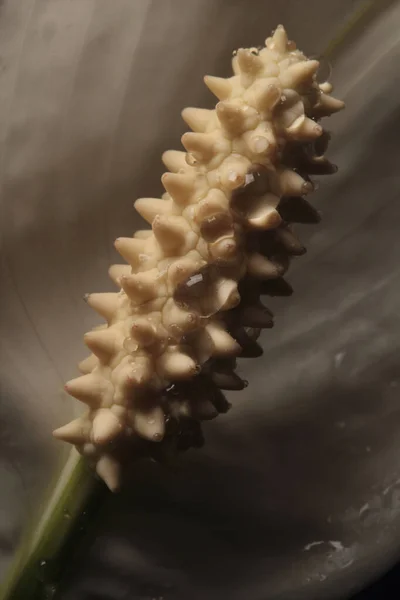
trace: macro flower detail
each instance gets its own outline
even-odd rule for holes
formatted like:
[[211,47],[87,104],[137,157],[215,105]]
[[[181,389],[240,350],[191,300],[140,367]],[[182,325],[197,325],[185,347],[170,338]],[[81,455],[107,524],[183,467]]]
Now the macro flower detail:
[[186,108],[182,116],[191,130],[182,136],[183,151],[168,150],[162,157],[168,171],[161,177],[165,192],[161,198],[140,198],[134,207],[152,229],[139,231],[131,238],[118,238],[114,245],[126,263],[110,267],[110,276],[120,291],[113,293],[87,294],[87,302],[106,322],[83,337],[91,355],[78,365],[82,375],[66,384],[67,392],[88,406],[86,413],[54,432],[55,437],[73,444],[93,465],[112,491],[120,485],[122,463],[133,456],[150,455],[158,458],[202,443],[200,423],[230,409],[222,390],[241,390],[246,384],[235,371],[237,358],[259,356],[263,351],[256,341],[262,328],[273,327],[273,315],[261,302],[261,296],[290,295],[292,290],[283,277],[293,258],[306,252],[293,230],[293,223],[317,223],[320,215],[305,198],[315,189],[310,176],[335,173],[336,167],[324,156],[330,139],[319,120],[344,108],[344,103],[331,96],[332,86],[328,83],[319,84],[316,78],[319,62],[307,59],[288,38],[283,27],[279,26],[261,49],[239,49],[232,58],[233,74],[231,78],[205,77],[205,83],[218,100],[215,110]]

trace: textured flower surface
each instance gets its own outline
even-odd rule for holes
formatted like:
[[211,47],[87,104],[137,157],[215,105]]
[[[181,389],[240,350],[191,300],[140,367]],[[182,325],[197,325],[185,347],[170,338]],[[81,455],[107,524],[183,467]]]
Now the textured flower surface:
[[161,179],[166,191],[162,198],[142,198],[136,201],[135,208],[152,229],[137,231],[133,237],[118,238],[114,245],[127,264],[112,266],[109,273],[120,292],[87,294],[86,302],[102,316],[107,323],[87,333],[84,339],[92,354],[79,365],[82,376],[67,382],[66,391],[89,407],[87,413],[53,432],[56,437],[74,444],[96,467],[97,472],[112,490],[119,488],[121,465],[133,455],[149,454],[162,459],[174,451],[202,444],[200,423],[228,410],[229,404],[220,390],[241,390],[247,384],[235,373],[236,357],[258,357],[262,351],[256,340],[262,328],[273,326],[273,315],[260,301],[261,295],[290,295],[291,289],[283,277],[292,259],[306,251],[292,230],[292,223],[318,223],[319,214],[304,197],[315,189],[310,176],[333,173],[337,169],[324,156],[330,137],[318,121],[342,109],[344,104],[330,95],[332,84],[317,82],[318,61],[308,59],[287,36],[284,26],[278,26],[262,48],[239,49],[232,58],[234,75],[228,79],[206,76],[204,81],[219,101],[214,110],[191,108],[183,110],[183,118],[192,130],[181,137],[185,151],[166,151],[162,159],[168,170]]
[[[331,57],[335,90],[347,108],[323,123],[333,132],[328,157],[340,167],[335,177],[323,177],[311,200],[322,214],[321,226],[295,226],[308,251],[284,275],[296,291],[291,297],[269,298],[267,304],[275,314],[275,328],[263,330],[258,341],[265,353],[258,359],[239,359],[236,372],[251,384],[240,392],[225,392],[233,407],[228,413],[203,425],[207,445],[202,449],[181,454],[175,470],[137,461],[122,493],[110,495],[86,552],[76,552],[70,584],[60,598],[126,598],[163,597],[169,600],[343,598],[385,570],[397,558],[400,538],[398,381],[400,292],[397,249],[400,221],[398,194],[399,2],[367,25],[353,32]],[[1,418],[0,577],[3,581],[23,524],[36,515],[35,507],[70,446],[51,439],[51,430],[72,419],[83,405],[60,391],[65,382],[76,375],[75,363],[86,355],[82,335],[101,320],[81,298],[87,292],[115,291],[106,269],[119,260],[112,241],[145,226],[131,202],[141,196],[159,196],[162,150],[178,147],[184,128],[179,113],[184,106],[213,107],[213,98],[201,81],[205,72],[228,76],[231,49],[259,44],[271,28],[281,21],[307,56],[323,53],[363,5],[387,3],[254,0],[250,3],[227,0],[120,1],[82,0],[2,0],[0,11],[0,111],[2,154],[2,237],[0,339]]]

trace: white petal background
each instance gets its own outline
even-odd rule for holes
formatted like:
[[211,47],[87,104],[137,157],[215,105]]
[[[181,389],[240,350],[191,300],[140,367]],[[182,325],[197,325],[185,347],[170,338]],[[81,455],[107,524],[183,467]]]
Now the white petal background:
[[[297,291],[292,298],[272,302],[277,328],[264,334],[265,357],[241,364],[251,386],[232,398],[233,411],[206,428],[206,449],[186,455],[180,471],[168,474],[155,467],[135,470],[129,489],[108,501],[97,536],[62,596],[67,599],[264,600],[338,597],[386,567],[395,559],[400,537],[399,285],[400,172],[398,167],[400,6],[394,1],[337,56],[333,74],[337,96],[346,99],[347,110],[329,124],[336,137],[330,155],[341,171],[329,181],[323,181],[314,199],[324,216],[319,228],[302,228],[310,250],[293,268],[288,278]],[[1,0],[0,5],[0,151],[1,166],[0,431],[0,569],[5,571],[21,533],[52,473],[65,459],[64,446],[53,441],[50,433],[76,409],[62,391],[63,382],[76,374],[75,363],[85,355],[81,335],[97,321],[82,300],[84,292],[112,290],[106,271],[115,257],[112,243],[115,237],[132,233],[141,223],[131,208],[134,198],[159,194],[162,150],[178,146],[183,127],[179,111],[186,106],[211,106],[212,99],[202,82],[203,74],[228,74],[232,48],[257,44],[281,21],[306,53],[318,54],[365,2],[345,0],[230,0]]]

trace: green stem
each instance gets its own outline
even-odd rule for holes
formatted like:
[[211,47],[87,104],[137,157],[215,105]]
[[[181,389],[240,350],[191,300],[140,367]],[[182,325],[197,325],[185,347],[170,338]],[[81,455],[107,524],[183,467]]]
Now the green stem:
[[107,490],[103,483],[99,482],[79,454],[73,449],[54,488],[45,510],[37,526],[23,541],[12,565],[8,578],[0,590],[0,600],[49,600],[55,596],[57,586],[70,562],[70,558],[80,543],[88,523],[88,518],[92,518],[101,504],[101,498],[107,494]]

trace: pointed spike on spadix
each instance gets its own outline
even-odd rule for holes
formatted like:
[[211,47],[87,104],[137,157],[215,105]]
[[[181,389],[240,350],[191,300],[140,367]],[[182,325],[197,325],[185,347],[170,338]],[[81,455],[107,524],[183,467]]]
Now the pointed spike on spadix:
[[131,274],[132,269],[130,265],[123,265],[115,264],[110,267],[108,272],[109,276],[114,283],[119,287],[120,287],[120,278],[124,276],[127,276]]
[[99,409],[94,417],[92,427],[92,439],[95,444],[103,444],[108,443],[120,434],[122,429],[122,424],[115,414],[110,409]]
[[207,130],[214,117],[214,110],[189,107],[182,110],[182,117],[185,122],[194,132],[198,132],[203,133]]
[[232,134],[240,134],[244,129],[244,123],[245,119],[243,111],[243,108],[238,105],[238,104],[231,101],[220,101],[216,106],[216,113],[219,120],[221,124],[225,130]]
[[139,317],[135,319],[132,325],[131,332],[132,337],[142,346],[145,347],[150,345],[154,343],[157,339],[157,333],[156,329],[149,320],[144,317]]
[[294,89],[305,82],[310,81],[317,71],[319,67],[319,62],[316,60],[306,60],[290,65],[280,76],[280,80],[283,87]]
[[88,305],[92,308],[109,322],[115,314],[118,308],[119,302],[118,303],[119,295],[116,293],[93,293],[85,295],[85,299]]
[[120,237],[115,240],[114,244],[116,249],[123,258],[135,269],[140,263],[140,254],[143,253],[144,247],[144,241],[139,239],[132,238]]
[[202,161],[206,161],[211,159],[215,153],[214,146],[215,148],[215,140],[212,135],[205,133],[186,132],[182,137],[182,143],[186,150],[192,153],[195,159]]
[[233,371],[214,371],[210,374],[213,381],[220,389],[236,391],[241,390],[245,388],[245,382]]
[[89,424],[87,420],[80,417],[61,427],[53,431],[53,435],[56,439],[60,440],[76,445],[82,444],[88,441],[89,438],[88,433],[88,426]]
[[228,79],[218,77],[210,76],[204,76],[204,81],[206,85],[215,96],[220,100],[225,100],[229,98],[232,91],[232,86]]
[[72,396],[91,407],[98,407],[101,402],[102,396],[104,389],[102,378],[96,374],[90,373],[69,381],[65,385],[65,390]]
[[315,117],[320,117],[329,116],[335,113],[341,111],[345,107],[345,103],[341,100],[335,98],[327,94],[322,93],[316,106],[313,107],[312,112]]
[[120,284],[127,295],[132,301],[138,304],[154,299],[157,295],[157,285],[155,281],[152,282],[147,272],[143,273],[133,274],[121,277]]
[[263,69],[264,65],[262,59],[258,56],[253,53],[248,49],[241,48],[237,52],[237,60],[239,68],[241,72],[247,75],[255,76]]
[[253,276],[257,278],[264,279],[272,279],[277,278],[282,276],[286,269],[285,269],[284,265],[276,261],[269,260],[260,254],[256,253],[250,255],[248,259],[248,273]]
[[136,201],[134,205],[136,210],[144,220],[151,225],[156,215],[160,214],[161,215],[169,214],[171,210],[171,203],[163,199],[155,198],[141,198]]
[[198,373],[198,366],[192,358],[178,349],[166,352],[159,357],[157,361],[157,369],[161,375],[169,380],[176,380],[189,379]]
[[313,120],[303,115],[301,115],[294,121],[290,127],[285,129],[284,132],[287,138],[297,141],[311,141],[316,139],[323,134],[323,128],[317,123]]
[[163,249],[167,251],[172,251],[182,246],[186,240],[186,235],[189,229],[186,220],[182,217],[167,217],[158,215],[153,222],[153,232],[158,242]]
[[106,329],[89,331],[84,336],[84,341],[88,348],[101,360],[107,360],[114,354],[116,347],[116,335],[113,329],[108,328]]
[[166,190],[177,204],[182,205],[189,203],[191,194],[193,190],[193,177],[189,174],[183,174],[165,173],[162,177],[162,184]]
[[314,187],[312,183],[303,179],[300,175],[291,169],[282,169],[279,174],[279,184],[281,195],[288,196],[301,196],[309,193],[313,191]]
[[240,352],[240,346],[219,323],[214,322],[210,322],[205,328],[205,329],[211,340],[214,347],[214,351],[213,355],[218,356],[227,356],[238,355]]
[[121,481],[121,468],[119,462],[110,455],[103,455],[98,461],[96,465],[96,470],[97,474],[104,482],[107,486],[111,492],[115,492],[119,489]]
[[278,25],[272,37],[271,43],[272,41],[271,49],[275,50],[281,54],[283,54],[287,51],[288,47],[288,39],[286,31],[283,25]]
[[162,161],[166,167],[170,172],[176,173],[183,169],[189,169],[188,165],[186,161],[186,153],[182,151],[172,150],[168,150],[163,153],[162,157]]
[[277,105],[281,97],[281,88],[279,80],[274,78],[268,78],[266,79],[257,79],[246,91],[244,95],[245,100],[253,107],[260,111],[271,110]]

